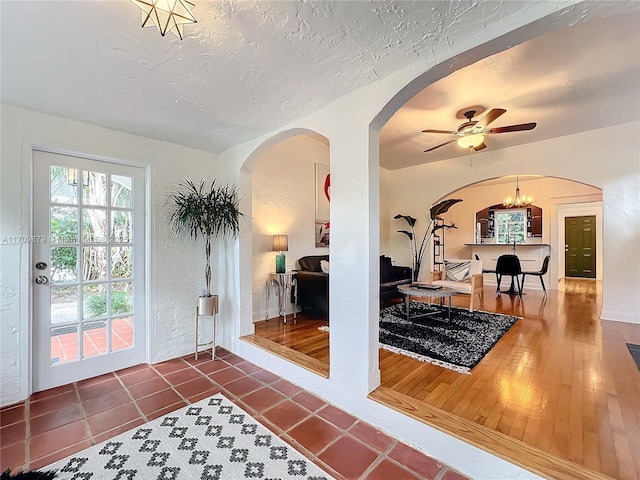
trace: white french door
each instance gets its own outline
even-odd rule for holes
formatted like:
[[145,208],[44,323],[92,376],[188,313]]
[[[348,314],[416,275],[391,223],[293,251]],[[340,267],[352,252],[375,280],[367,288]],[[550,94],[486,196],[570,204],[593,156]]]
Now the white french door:
[[34,155],[32,262],[31,269],[33,296],[33,392],[77,381],[144,362],[145,358],[145,178],[144,169],[130,166],[35,150]]

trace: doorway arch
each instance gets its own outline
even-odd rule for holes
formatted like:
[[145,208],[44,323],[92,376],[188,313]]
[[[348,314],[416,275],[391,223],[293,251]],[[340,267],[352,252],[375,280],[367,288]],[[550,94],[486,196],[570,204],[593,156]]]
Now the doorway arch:
[[[273,288],[268,280],[270,273],[275,271],[272,247],[272,235],[288,235],[288,250],[286,254],[286,271],[296,269],[298,258],[306,255],[328,254],[328,248],[316,248],[314,242],[315,179],[314,174],[316,163],[329,164],[330,156],[328,138],[314,130],[303,128],[296,128],[280,132],[262,143],[249,155],[242,168],[241,185],[245,209],[251,212],[252,219],[251,229],[242,234],[241,252],[248,267],[243,269],[242,285],[252,285],[251,289],[244,289],[243,298],[246,302],[245,314],[241,318],[241,336],[255,333],[254,322],[262,322],[271,317],[276,325],[283,321],[279,316],[279,297],[283,292]],[[284,302],[290,323],[293,313],[299,309]],[[299,358],[287,355],[286,360]],[[296,291],[297,285],[292,288],[292,293]],[[328,371],[328,364],[322,371]]]

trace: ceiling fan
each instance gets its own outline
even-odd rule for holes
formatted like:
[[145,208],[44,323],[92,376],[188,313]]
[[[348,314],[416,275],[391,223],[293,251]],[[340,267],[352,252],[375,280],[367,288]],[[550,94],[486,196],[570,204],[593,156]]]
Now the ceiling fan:
[[484,136],[492,134],[531,130],[535,128],[537,124],[536,122],[500,127],[487,128],[490,124],[505,113],[506,109],[495,108],[486,113],[481,119],[474,121],[473,118],[476,114],[476,110],[470,110],[464,113],[467,120],[459,126],[457,131],[427,129],[421,131],[424,133],[435,133],[455,135],[458,137],[425,150],[426,153],[449,144],[457,141],[460,146],[466,148],[472,148],[476,151],[486,148],[484,141]]

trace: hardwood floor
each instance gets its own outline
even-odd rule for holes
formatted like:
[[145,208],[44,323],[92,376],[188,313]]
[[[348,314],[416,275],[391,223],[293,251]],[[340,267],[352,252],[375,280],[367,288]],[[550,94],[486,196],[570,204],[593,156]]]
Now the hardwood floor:
[[[588,280],[569,280],[545,298],[540,290],[528,290],[522,299],[504,294],[496,298],[492,287],[485,287],[484,310],[522,316],[472,371],[472,375],[464,375],[380,349],[381,388],[372,393],[371,397],[434,426],[549,478],[611,478],[627,480],[640,480],[640,373],[624,343],[640,344],[640,326],[599,320],[601,305],[601,283]],[[256,325],[256,335],[328,364],[328,335],[316,329],[319,323],[299,315],[297,324],[284,325],[273,321]],[[465,307],[468,298],[454,298],[454,305]]]

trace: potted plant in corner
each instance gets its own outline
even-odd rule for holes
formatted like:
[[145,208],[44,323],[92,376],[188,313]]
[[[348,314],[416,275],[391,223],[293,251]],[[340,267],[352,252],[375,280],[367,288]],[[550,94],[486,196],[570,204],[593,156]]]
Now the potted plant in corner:
[[434,224],[436,217],[447,212],[455,204],[462,201],[462,199],[448,199],[440,202],[430,208],[430,222],[426,229],[420,245],[418,247],[416,234],[414,228],[417,220],[412,216],[398,214],[393,217],[395,219],[404,219],[408,224],[411,230],[399,230],[398,233],[403,233],[409,238],[412,258],[413,262],[412,268],[413,274],[413,281],[417,281],[418,279],[424,253],[429,239],[436,229],[444,227],[447,228],[455,227],[452,225],[444,225],[437,228]]
[[234,185],[220,184],[215,177],[209,185],[203,178],[197,185],[187,178],[178,188],[169,195],[173,210],[169,220],[170,228],[176,233],[186,233],[196,241],[200,235],[205,238],[205,254],[206,258],[205,275],[206,290],[201,295],[198,306],[200,315],[212,315],[217,308],[217,296],[211,296],[211,268],[210,261],[212,240],[234,238],[239,232],[240,218],[245,216],[239,209],[239,202],[238,187]]

